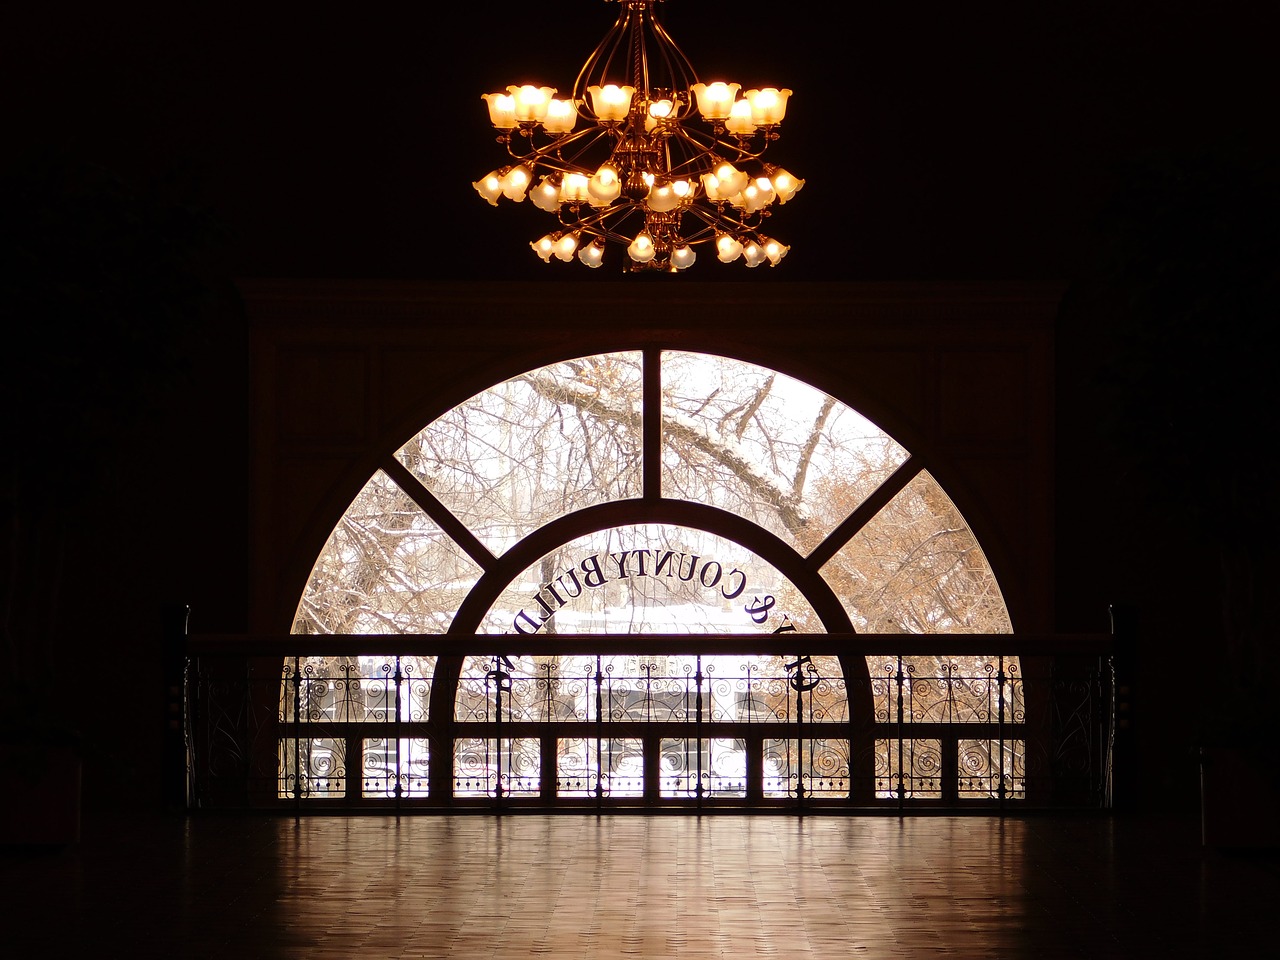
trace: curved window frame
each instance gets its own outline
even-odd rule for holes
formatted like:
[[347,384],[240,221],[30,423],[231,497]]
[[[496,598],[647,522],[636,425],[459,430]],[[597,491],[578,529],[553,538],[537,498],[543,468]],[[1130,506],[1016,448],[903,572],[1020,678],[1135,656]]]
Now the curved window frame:
[[[543,522],[529,525],[509,540],[481,537],[423,483],[423,474],[404,446],[384,462],[377,473],[418,509],[433,533],[448,540],[461,568],[469,564],[475,574],[462,600],[435,623],[447,622],[444,636],[474,637],[478,645],[486,613],[521,572],[542,557],[579,537],[641,523],[680,525],[730,539],[772,565],[811,605],[821,633],[858,633],[854,617],[846,597],[838,595],[825,571],[901,497],[915,485],[931,483],[935,500],[946,496],[930,477],[922,461],[904,451],[851,508],[809,549],[799,550],[796,543],[735,510],[662,495],[670,483],[664,464],[664,411],[668,410],[662,374],[664,357],[721,362],[780,376],[777,372],[727,358],[650,348],[627,355],[602,354],[581,360],[606,360],[615,356],[638,356],[641,374],[629,382],[640,385],[638,496],[636,485],[622,487],[631,495],[613,499],[596,496]],[[1004,757],[1007,743],[1020,743],[1017,737],[1004,737],[1006,698],[1009,708],[1008,722],[1016,723],[1025,713],[1021,708],[1022,691],[1017,665],[999,658],[998,675],[968,676],[982,672],[981,658],[967,656],[959,659],[937,658],[936,676],[921,674],[926,664],[920,659],[897,657],[898,669],[893,681],[899,690],[908,689],[908,703],[914,703],[920,690],[944,689],[943,701],[954,702],[956,690],[973,682],[997,691],[995,698],[1001,732],[997,746],[986,753]],[[938,738],[877,738],[861,747],[875,751],[876,794],[880,799],[955,794],[954,787],[940,788],[934,782],[952,763],[939,755]],[[879,719],[899,725],[917,720],[916,710],[890,704],[889,688],[876,686],[886,678],[872,675],[868,664],[882,658],[839,656],[842,685],[862,691],[861,702],[844,708],[851,727],[865,727]],[[465,658],[445,655],[435,660],[433,674],[427,681],[426,720],[454,717]],[[448,779],[439,772],[415,779],[429,782],[431,791],[439,792],[448,781],[453,797],[464,797],[473,792],[451,768]],[[918,719],[925,724],[964,722],[960,714],[968,714],[969,721],[990,724],[993,718],[979,710],[958,710],[940,722],[934,709],[921,712]],[[286,755],[290,745],[297,754],[298,740],[281,739],[281,784],[292,784],[293,796],[299,793],[297,763],[291,771]],[[995,632],[1012,632],[993,573],[990,578],[1004,620]],[[1005,799],[1005,760],[995,763],[1000,798]],[[970,632],[928,623],[925,617],[918,632]],[[470,738],[484,744],[492,740],[494,753],[502,753],[502,736]],[[439,761],[440,751],[428,759],[419,749],[412,762],[422,765]],[[480,790],[479,795],[504,796],[500,774],[492,791]],[[853,752],[855,740],[866,741],[865,730],[859,736],[850,732],[846,756]],[[362,749],[361,767],[369,773],[369,739]],[[290,681],[287,664],[281,704],[286,704]],[[397,800],[402,792],[394,775],[381,785],[383,791],[394,780]],[[491,392],[485,391],[449,412],[447,416]],[[397,738],[392,753],[398,763],[403,738]],[[400,628],[381,631],[358,629],[349,632],[414,632]],[[474,655],[491,656],[493,647],[474,650]],[[981,753],[973,741],[962,741],[972,753]],[[796,658],[804,645],[800,634],[796,635]],[[968,790],[970,795],[991,796],[980,788]],[[690,637],[689,652],[696,653],[699,642]],[[502,669],[495,669],[494,683],[500,686]],[[519,642],[504,645],[518,653]],[[555,368],[555,363],[525,376]],[[507,789],[508,799],[522,791]],[[966,766],[963,756],[957,762],[962,769]],[[981,552],[974,539],[972,549]],[[990,781],[990,769],[983,774]]]

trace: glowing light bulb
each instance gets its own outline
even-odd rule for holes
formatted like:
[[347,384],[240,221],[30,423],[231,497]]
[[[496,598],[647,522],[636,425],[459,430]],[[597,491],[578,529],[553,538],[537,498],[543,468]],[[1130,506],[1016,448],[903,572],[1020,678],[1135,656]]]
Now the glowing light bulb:
[[693,85],[691,89],[695,96],[700,114],[707,120],[724,120],[728,118],[740,87],[738,83],[728,84],[721,82],[714,82],[710,84],[698,83]]
[[589,201],[590,197],[588,190],[588,179],[585,175],[578,173],[566,173],[563,177],[560,189],[560,198],[562,202],[577,203]]
[[771,173],[769,177],[777,196],[779,204],[784,204],[794,196],[804,185],[805,181],[796,177],[784,169],[776,168]]
[[509,93],[491,93],[482,95],[482,99],[487,102],[490,119],[494,127],[501,130],[509,130],[514,128],[517,124],[514,99]]
[[629,85],[620,86],[612,84],[601,86],[589,86],[587,92],[592,111],[599,120],[616,122],[626,120],[635,88]]
[[531,199],[534,205],[545,212],[556,213],[559,207],[560,197],[560,188],[549,176],[543,178],[530,194]]
[[653,239],[647,232],[641,231],[627,248],[628,255],[637,263],[646,263],[652,260],[656,254],[656,250]]
[[760,242],[764,252],[765,257],[771,266],[775,266],[785,257],[789,250],[789,246],[787,246],[774,239],[762,237]]
[[727,263],[737,260],[743,254],[743,244],[735,238],[727,234],[721,234],[716,237],[717,256],[720,261]]
[[503,193],[500,171],[493,171],[478,181],[474,181],[472,185],[480,195],[492,205],[496,207],[498,199]]
[[693,265],[696,259],[696,254],[689,245],[682,245],[674,248],[672,252],[671,259],[672,266],[679,270],[683,270]]
[[622,184],[617,169],[610,164],[603,164],[588,181],[588,192],[592,206],[606,206],[618,198],[621,194]]
[[553,243],[554,255],[563,262],[569,262],[573,259],[577,246],[577,236],[573,234],[565,234]]
[[542,123],[544,128],[548,133],[557,134],[569,133],[573,130],[578,116],[576,107],[572,101],[555,99],[548,100],[547,109]]
[[549,262],[549,260],[555,251],[555,243],[556,239],[553,235],[549,234],[530,244],[535,253],[545,262]]
[[580,262],[593,269],[599,267],[602,261],[604,250],[604,244],[598,239],[591,243],[578,249],[577,255]]
[[501,186],[503,195],[512,200],[518,202],[523,201],[532,178],[532,170],[527,166],[522,164],[512,167],[501,175]]

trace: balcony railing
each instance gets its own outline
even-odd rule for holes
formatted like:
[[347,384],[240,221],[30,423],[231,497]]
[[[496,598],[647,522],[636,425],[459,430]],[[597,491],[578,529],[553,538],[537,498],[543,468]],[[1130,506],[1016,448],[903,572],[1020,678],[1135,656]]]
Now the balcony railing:
[[754,636],[308,636],[184,638],[182,690],[184,799],[191,808],[313,811],[682,809],[831,811],[1098,808],[1109,806],[1115,684],[1110,636],[758,635]]

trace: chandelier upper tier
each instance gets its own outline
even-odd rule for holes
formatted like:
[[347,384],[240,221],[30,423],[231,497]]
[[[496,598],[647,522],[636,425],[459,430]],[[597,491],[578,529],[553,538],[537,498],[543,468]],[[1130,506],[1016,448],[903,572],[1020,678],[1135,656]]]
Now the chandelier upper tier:
[[623,7],[617,21],[584,63],[567,99],[558,98],[556,88],[532,84],[514,85],[482,97],[511,161],[472,185],[493,206],[503,197],[520,203],[528,196],[536,207],[557,217],[558,226],[531,245],[537,256],[600,266],[609,243],[625,247],[628,271],[682,271],[695,263],[695,247],[713,243],[718,259],[727,263],[742,259],[748,267],[778,264],[790,248],[763,233],[774,204],[785,204],[805,182],[762,158],[769,144],[778,138],[791,90],[769,87],[742,91],[740,83],[699,82],[691,64],[655,16],[659,0],[612,0]]

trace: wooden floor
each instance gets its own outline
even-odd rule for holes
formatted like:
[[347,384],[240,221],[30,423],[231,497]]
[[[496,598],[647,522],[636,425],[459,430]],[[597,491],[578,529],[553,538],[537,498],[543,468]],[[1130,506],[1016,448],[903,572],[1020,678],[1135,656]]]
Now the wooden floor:
[[7,849],[0,853],[4,924],[0,953],[7,957],[378,958],[752,958],[931,957],[998,958],[1243,957],[1263,934],[1272,942],[1280,894],[1280,863],[1275,856],[1202,850],[1194,823],[1086,817],[868,817],[562,815],[351,817],[181,816],[87,821],[80,844],[58,850]]

